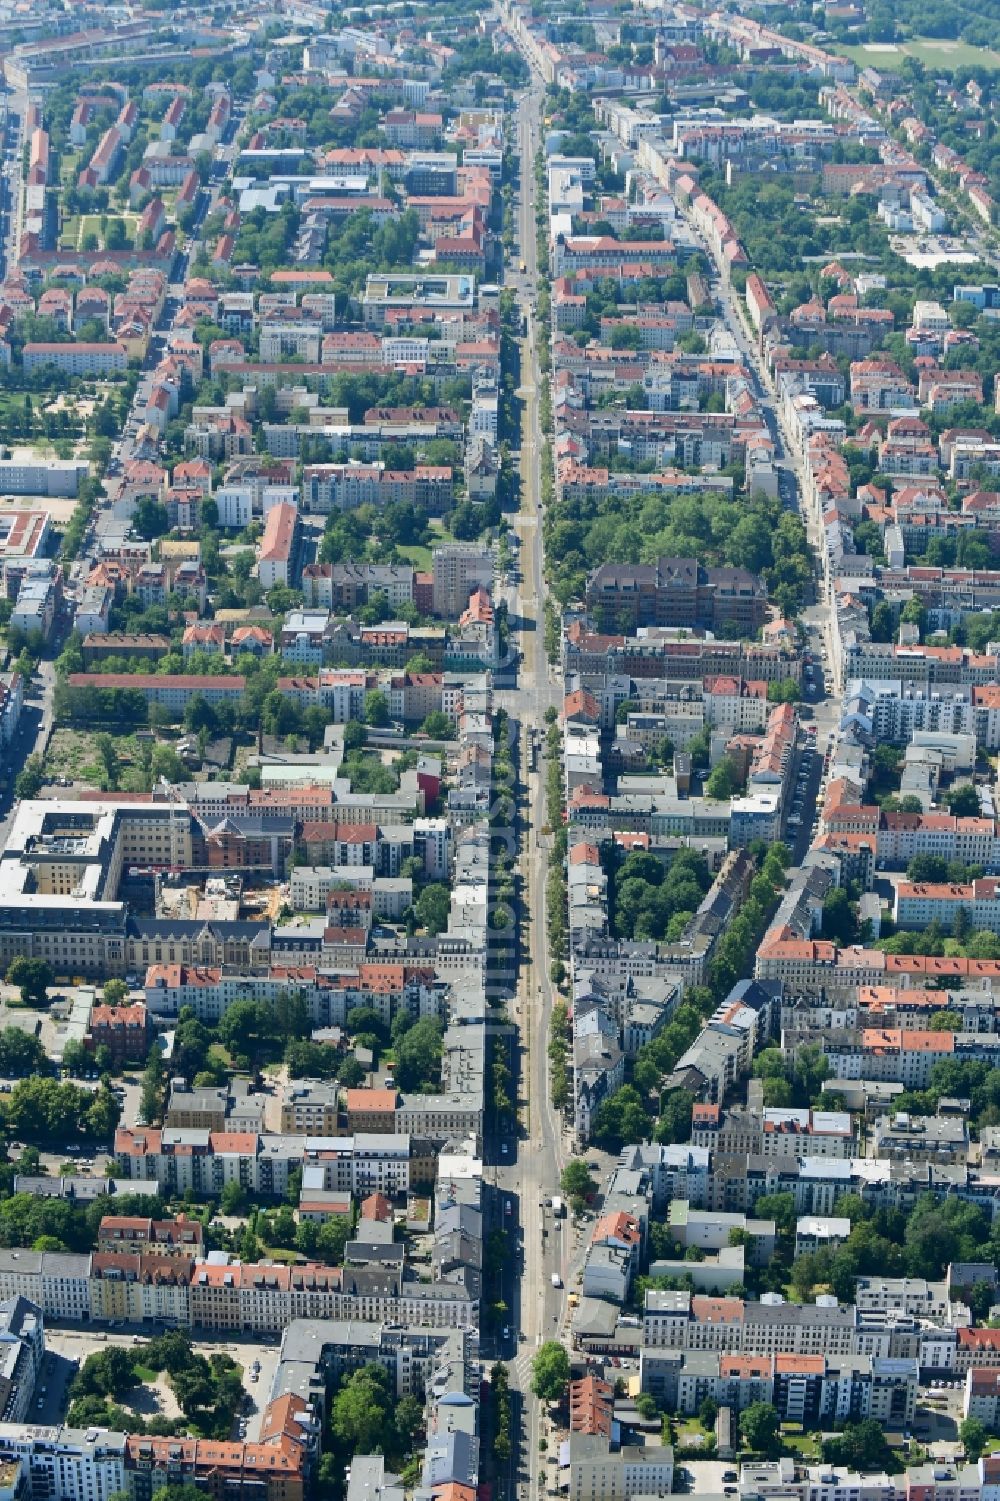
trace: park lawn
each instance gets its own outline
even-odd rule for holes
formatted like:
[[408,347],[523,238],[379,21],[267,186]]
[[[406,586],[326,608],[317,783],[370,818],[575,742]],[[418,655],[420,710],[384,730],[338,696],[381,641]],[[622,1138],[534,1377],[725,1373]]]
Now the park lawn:
[[134,248],[140,216],[127,210],[116,212],[109,212],[108,219],[119,219],[124,225],[127,243],[130,248]]
[[405,546],[398,545],[396,550],[401,558],[408,563],[418,572],[430,572],[432,568],[432,557],[431,548],[417,544]]
[[710,1436],[696,1417],[692,1417],[682,1420],[674,1419],[674,1427],[678,1449],[690,1451],[697,1451],[706,1449],[714,1444],[714,1436]]
[[225,1046],[218,1042],[214,1042],[208,1047],[207,1057],[208,1061],[213,1064],[218,1063],[228,1070],[232,1068],[233,1065],[231,1056]]
[[31,434],[18,430],[12,438],[6,438],[16,444],[39,443],[51,443],[52,440],[42,438],[42,420],[45,411],[51,404],[51,398],[43,395],[19,392],[0,392],[0,429],[20,429],[25,417],[25,399],[28,398],[31,415]]
[[887,72],[901,70],[904,58],[908,55],[935,69],[950,71],[960,67],[971,66],[1000,72],[1000,52],[987,48],[976,47],[961,41],[921,37],[914,38],[881,47],[877,44],[859,45],[840,45],[835,49],[852,59],[859,69],[871,66]]
[[905,44],[908,53],[933,68],[981,67],[992,70],[1000,70],[1000,53],[996,49],[977,47],[962,41],[918,37]]
[[75,182],[79,174],[82,151],[78,150],[67,150],[60,158],[60,185],[68,186]]
[[798,1431],[786,1432],[782,1430],[780,1437],[783,1450],[806,1462],[820,1461],[821,1451],[817,1435]]
[[101,224],[102,217],[110,221],[116,219],[120,220],[124,226],[126,237],[130,244],[134,244],[134,240],[139,216],[132,212],[126,211],[117,212],[113,210],[109,210],[106,215],[85,215],[80,226],[81,239],[88,234],[96,235],[100,249],[105,249],[105,239]]
[[432,568],[432,550],[438,546],[452,543],[456,540],[441,522],[432,521],[428,524],[433,535],[430,543],[426,546],[419,544],[397,546],[397,553],[418,572],[430,572]]
[[69,251],[76,251],[78,243],[80,230],[80,220],[78,216],[69,215],[63,219],[59,239],[59,249]]
[[158,1373],[150,1368],[142,1365],[136,1365],[134,1369],[136,1377],[145,1384],[152,1385],[156,1383]]

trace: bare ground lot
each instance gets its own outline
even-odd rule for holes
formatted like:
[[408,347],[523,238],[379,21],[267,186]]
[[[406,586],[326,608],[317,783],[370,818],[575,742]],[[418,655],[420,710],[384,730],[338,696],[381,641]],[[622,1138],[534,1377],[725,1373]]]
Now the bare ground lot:
[[[54,1327],[46,1325],[46,1348],[51,1360],[42,1379],[48,1388],[42,1410],[32,1411],[31,1422],[54,1423],[63,1419],[68,1405],[68,1388],[77,1368],[89,1354],[115,1344],[132,1349],[141,1346],[144,1333],[152,1333],[139,1325],[117,1330],[83,1326]],[[268,1340],[235,1334],[202,1337],[196,1334],[192,1341],[194,1349],[207,1357],[215,1353],[227,1353],[243,1367],[245,1439],[255,1441],[259,1435],[263,1410],[268,1400],[279,1355],[280,1341],[277,1335]],[[121,1404],[146,1417],[152,1417],[158,1412],[167,1417],[175,1417],[180,1412],[161,1372],[154,1381],[121,1399]],[[259,1378],[253,1381],[252,1365],[260,1361]],[[238,1435],[238,1417],[234,1426],[234,1437]]]

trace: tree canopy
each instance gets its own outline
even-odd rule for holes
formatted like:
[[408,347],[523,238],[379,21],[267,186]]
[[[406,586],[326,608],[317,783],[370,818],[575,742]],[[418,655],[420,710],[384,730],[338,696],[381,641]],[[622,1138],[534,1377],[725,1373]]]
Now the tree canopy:
[[557,1401],[563,1396],[568,1385],[570,1374],[570,1363],[568,1354],[563,1345],[551,1339],[540,1346],[532,1360],[532,1391],[540,1399],[546,1401]]

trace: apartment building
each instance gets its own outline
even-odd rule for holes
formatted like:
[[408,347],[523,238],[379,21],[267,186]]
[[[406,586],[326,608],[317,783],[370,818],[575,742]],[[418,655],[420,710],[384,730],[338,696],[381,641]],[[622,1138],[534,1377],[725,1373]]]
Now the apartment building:
[[628,1501],[637,1496],[667,1495],[672,1489],[674,1461],[671,1446],[620,1445],[604,1434],[571,1432],[569,1440],[569,1495],[572,1501]]
[[285,1194],[290,1175],[300,1168],[312,1187],[361,1195],[378,1191],[393,1196],[408,1189],[412,1181],[426,1171],[427,1141],[401,1131],[362,1132],[320,1136],[258,1134],[251,1131],[210,1131],[204,1128],[118,1128],[114,1146],[116,1167],[123,1180],[155,1181],[165,1191],[217,1194],[226,1182],[235,1181],[256,1195]]
[[204,697],[208,703],[235,702],[245,694],[246,679],[238,675],[219,675],[179,674],[169,675],[113,673],[71,673],[66,680],[70,688],[76,690],[122,690],[128,688],[142,692],[151,703],[155,703],[181,717],[190,699],[196,695]]
[[841,1158],[850,1156],[853,1146],[853,1135],[849,1113],[789,1108],[766,1108],[760,1113],[734,1108],[725,1110],[717,1104],[702,1103],[694,1106],[691,1136],[692,1145],[706,1148],[720,1155],[757,1154],[769,1157],[798,1156],[829,1156]]
[[44,1369],[45,1353],[42,1310],[21,1295],[0,1301],[0,1423],[19,1423],[27,1419],[35,1392],[36,1384]]
[[22,1250],[0,1250],[0,1299],[25,1298],[40,1308],[44,1317],[53,1319],[86,1320],[89,1311],[88,1284],[90,1256],[56,1252],[41,1252]]
[[658,1351],[643,1347],[640,1359],[641,1384],[671,1410],[693,1417],[707,1398],[738,1413],[760,1400],[775,1406],[782,1420],[810,1429],[874,1417],[888,1429],[901,1430],[912,1421],[919,1387],[919,1369],[916,1359],[893,1359],[867,1355],[827,1356],[823,1354],[794,1354],[748,1355],[685,1351]]
[[142,1063],[147,1059],[150,1034],[148,1013],[145,1004],[139,1002],[128,1005],[95,1005],[91,1011],[88,1041],[88,1046],[94,1051],[103,1046],[108,1048],[117,1067],[127,1062]]
[[856,727],[859,732],[872,735],[880,740],[903,744],[909,743],[915,732],[925,731],[964,735],[975,734],[977,726],[972,689],[958,686],[950,690],[925,690],[896,682],[877,681],[850,682],[845,698],[841,728],[846,731]]
[[169,1220],[158,1221],[148,1218],[106,1215],[102,1218],[98,1232],[98,1252],[118,1252],[149,1253],[164,1258],[183,1256],[190,1258],[201,1254],[203,1246],[203,1229],[201,1223],[181,1213]]
[[126,1489],[126,1435],[96,1428],[77,1430],[62,1426],[52,1429],[4,1421],[0,1426],[0,1460],[21,1465],[23,1474],[30,1477],[28,1495],[59,1497],[63,1501],[102,1501]]
[[924,929],[934,921],[950,930],[958,914],[963,913],[974,929],[1000,931],[1000,879],[987,877],[966,884],[901,882],[895,887],[893,914],[895,925],[902,929]]
[[127,351],[122,343],[57,343],[29,342],[24,345],[23,359],[26,374],[48,366],[53,366],[64,374],[82,377],[101,377],[125,372],[127,365]]
[[[255,1443],[184,1438],[176,1439],[134,1435],[122,1436],[125,1447],[125,1477],[128,1493],[137,1501],[150,1501],[153,1494],[166,1485],[187,1485],[222,1495],[252,1496],[259,1501],[302,1501],[307,1493],[308,1452],[297,1433],[295,1439],[280,1431],[271,1439]],[[313,1429],[317,1421],[306,1404],[302,1405]]]
[[395,470],[381,462],[373,464],[358,463],[313,465],[304,467],[302,489],[303,508],[308,512],[324,514],[368,504],[380,507],[393,503],[405,503],[419,506],[431,515],[441,515],[450,506],[453,495],[453,472],[450,465],[416,465],[413,469]]
[[[332,1137],[338,1133],[340,1114],[339,1091],[336,1085],[319,1081],[310,1081],[299,1084],[289,1083],[282,1099],[280,1129],[282,1133],[320,1137]],[[368,1129],[352,1121],[353,1129]]]
[[647,1292],[643,1320],[643,1346],[724,1352],[767,1356],[781,1354],[846,1356],[854,1353],[857,1318],[854,1306],[844,1306],[829,1298],[812,1305],[787,1305],[779,1295],[770,1294],[756,1304],[736,1298],[699,1296],[686,1293]]
[[96,1252],[92,1255],[88,1288],[90,1316],[94,1322],[137,1323],[149,1321],[172,1327],[187,1328],[190,1324],[190,1302],[189,1291],[193,1265],[190,1254],[165,1255],[146,1251],[111,1250]]
[[456,619],[468,608],[470,595],[479,589],[492,590],[494,575],[494,560],[491,550],[459,544],[447,544],[434,549],[432,555],[432,602],[434,614],[450,619]]
[[873,357],[853,362],[850,368],[850,395],[855,412],[911,410],[916,409],[916,393],[898,366],[890,359]]
[[966,1374],[962,1412],[964,1419],[975,1418],[982,1422],[990,1429],[995,1429],[1000,1419],[1000,1366],[982,1366],[969,1369]]
[[345,562],[333,564],[309,564],[303,571],[302,586],[307,607],[328,609],[339,614],[351,613],[369,602],[373,595],[385,595],[391,611],[413,603],[415,596],[415,573],[410,565]]
[[475,305],[476,289],[474,277],[462,274],[369,273],[362,301],[362,312],[365,325],[380,325],[386,323],[394,310],[412,308],[436,315],[471,313]]
[[296,588],[299,574],[298,559],[301,543],[301,525],[295,504],[279,503],[268,512],[258,552],[258,573],[262,587],[266,590],[279,586]]
[[720,629],[724,624],[752,636],[763,623],[767,594],[761,582],[743,569],[707,568],[694,559],[660,558],[655,565],[601,564],[587,580],[586,607],[598,630],[623,630],[635,633],[636,628],[649,626]]

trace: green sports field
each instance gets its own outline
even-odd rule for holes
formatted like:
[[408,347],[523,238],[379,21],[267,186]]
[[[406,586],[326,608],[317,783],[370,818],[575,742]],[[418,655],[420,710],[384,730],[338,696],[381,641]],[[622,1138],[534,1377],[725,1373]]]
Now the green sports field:
[[918,37],[893,44],[870,44],[850,46],[840,46],[836,49],[851,58],[859,69],[872,66],[884,71],[898,71],[902,66],[904,57],[911,56],[919,60],[928,68],[949,71],[962,66],[973,66],[1000,71],[1000,52],[990,49],[976,47],[961,41]]

